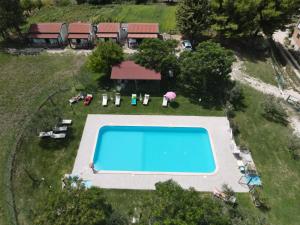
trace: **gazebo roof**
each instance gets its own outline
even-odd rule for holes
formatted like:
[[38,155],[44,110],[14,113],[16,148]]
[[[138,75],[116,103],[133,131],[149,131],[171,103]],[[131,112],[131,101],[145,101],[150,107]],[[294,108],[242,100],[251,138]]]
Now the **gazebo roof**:
[[132,61],[123,61],[123,62],[119,64],[112,67],[111,78],[111,79],[120,80],[161,80],[161,75],[160,73],[150,69],[148,69],[140,65],[139,65]]

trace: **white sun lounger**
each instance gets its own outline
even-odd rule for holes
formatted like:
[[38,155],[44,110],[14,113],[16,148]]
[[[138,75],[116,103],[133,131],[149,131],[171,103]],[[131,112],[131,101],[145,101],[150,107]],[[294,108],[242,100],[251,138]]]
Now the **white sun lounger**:
[[40,138],[49,137],[51,137],[53,135],[53,131],[50,131],[46,132],[40,132],[39,135]]
[[62,139],[66,137],[66,133],[56,133],[58,134],[54,133],[51,135],[51,138],[56,139]]
[[107,94],[103,94],[102,97],[102,106],[107,106],[108,98]]
[[66,132],[68,128],[67,126],[63,126],[57,127],[57,126],[53,128],[53,132]]
[[148,105],[149,99],[150,99],[150,95],[149,94],[145,94],[144,96],[143,105]]
[[63,125],[71,125],[72,124],[72,120],[68,119],[63,119],[60,124]]
[[118,92],[115,96],[115,104],[116,106],[120,106],[121,97],[119,93]]
[[164,107],[167,107],[168,105],[168,100],[164,95],[163,100],[162,106]]

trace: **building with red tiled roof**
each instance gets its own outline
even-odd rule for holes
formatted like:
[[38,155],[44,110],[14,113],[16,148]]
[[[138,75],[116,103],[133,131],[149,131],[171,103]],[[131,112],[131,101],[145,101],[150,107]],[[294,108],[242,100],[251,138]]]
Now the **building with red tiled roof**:
[[119,23],[99,23],[97,27],[97,31],[96,36],[98,40],[105,41],[113,41],[118,42],[120,38],[121,26],[121,24]]
[[119,64],[112,67],[112,70],[110,79],[115,80],[161,80],[161,75],[160,73],[150,69],[148,69],[140,65],[139,65],[132,61],[123,61],[123,62]]
[[33,46],[46,47],[60,47],[64,46],[67,42],[68,29],[66,23],[38,23],[36,24],[31,24],[31,25],[28,31],[27,37],[29,41]]
[[[128,32],[127,36],[128,40],[128,44],[130,48],[131,47],[131,43],[135,43],[138,44],[144,39],[154,38],[158,38],[159,34],[159,24],[155,23],[128,23],[127,32]],[[136,41],[131,41],[134,40]]]
[[91,23],[85,23],[77,22],[75,23],[70,23],[68,29],[68,37],[69,43],[71,48],[88,48],[93,47],[94,42],[95,38],[95,30]]

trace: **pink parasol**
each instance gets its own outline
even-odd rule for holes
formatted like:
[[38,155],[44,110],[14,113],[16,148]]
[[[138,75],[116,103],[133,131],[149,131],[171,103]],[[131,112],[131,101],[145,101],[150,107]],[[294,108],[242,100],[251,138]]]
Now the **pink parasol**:
[[169,101],[170,99],[170,101],[175,99],[176,97],[176,93],[174,92],[168,92],[164,95]]

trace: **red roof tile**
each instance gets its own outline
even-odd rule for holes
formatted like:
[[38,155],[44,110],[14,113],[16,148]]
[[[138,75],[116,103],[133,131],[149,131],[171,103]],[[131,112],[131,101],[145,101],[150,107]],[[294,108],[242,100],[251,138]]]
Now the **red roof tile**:
[[48,39],[57,39],[59,35],[60,34],[52,34],[54,33],[50,34],[46,34],[36,33],[31,33],[33,34],[29,34],[28,37],[31,38],[38,38],[45,39],[43,38]]
[[120,29],[120,23],[99,23],[97,27],[97,33],[119,33]]
[[76,23],[70,23],[68,27],[68,31],[69,35],[71,33],[89,34],[91,31],[91,24],[89,23],[84,23],[78,22]]
[[159,25],[156,23],[128,23],[128,33],[159,33]]
[[117,33],[98,33],[95,35],[99,38],[117,38],[118,37]]
[[128,38],[158,38],[158,34],[128,34]]
[[153,70],[145,68],[145,67],[139,65],[132,61],[124,61],[118,65],[112,67],[111,78],[111,79],[115,79],[134,80],[161,80],[161,74]]
[[69,34],[68,37],[68,39],[88,39],[89,38],[89,34]]
[[37,24],[31,24],[30,28],[29,29],[29,33],[60,33],[61,27],[64,24],[62,23],[39,23]]

